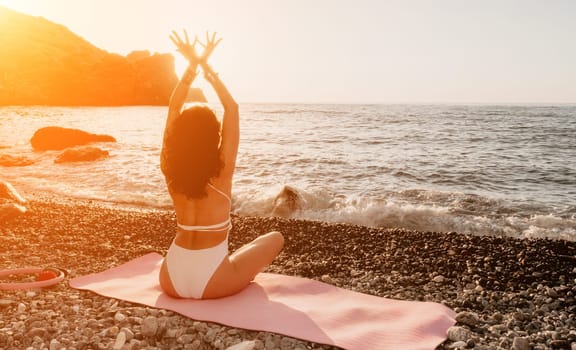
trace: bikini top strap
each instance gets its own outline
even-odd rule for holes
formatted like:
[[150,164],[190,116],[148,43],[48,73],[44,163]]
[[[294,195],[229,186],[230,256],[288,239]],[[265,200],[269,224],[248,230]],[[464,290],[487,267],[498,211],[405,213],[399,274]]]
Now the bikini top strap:
[[225,193],[213,185],[209,182],[208,181],[208,185],[213,189],[219,193],[223,196],[231,203],[231,198]]
[[225,229],[230,229],[232,226],[230,217],[228,217],[225,221],[217,224],[211,225],[186,225],[178,223],[177,224],[178,227],[186,231],[221,231]]

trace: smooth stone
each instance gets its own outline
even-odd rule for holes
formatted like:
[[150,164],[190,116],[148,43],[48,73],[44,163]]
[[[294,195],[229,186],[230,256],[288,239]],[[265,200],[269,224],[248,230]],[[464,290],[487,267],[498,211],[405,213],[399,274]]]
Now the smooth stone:
[[255,346],[255,341],[251,340],[253,341],[244,341],[240,343],[236,344],[226,348],[226,350],[253,350]]
[[184,334],[177,338],[177,343],[182,344],[188,344],[194,341],[195,340],[195,336],[191,334]]
[[558,296],[557,291],[552,288],[547,288],[546,291],[547,295],[552,298],[557,298]]
[[8,307],[9,306],[13,303],[14,303],[14,301],[9,299],[0,299],[0,308]]
[[125,320],[126,320],[127,317],[123,314],[120,312],[116,312],[116,314],[114,316],[114,320],[117,322],[121,322]]
[[281,339],[280,346],[281,350],[291,350],[294,348],[295,342],[292,338],[284,337]]
[[512,349],[515,350],[530,350],[530,343],[528,339],[527,338],[519,337],[515,337],[513,340],[512,345]]
[[462,327],[456,326],[451,326],[447,331],[447,335],[448,339],[455,342],[458,341],[467,341],[472,336],[472,332]]
[[130,341],[134,338],[134,334],[130,328],[123,327],[120,331],[121,332],[125,333],[127,342],[128,341]]
[[457,322],[470,326],[475,326],[479,323],[479,319],[477,314],[470,312],[464,311],[466,312],[461,312],[457,314],[455,318]]
[[203,333],[207,332],[208,328],[208,327],[205,323],[199,322],[195,322],[193,326],[195,331],[200,332],[198,333]]
[[327,275],[322,275],[321,280],[323,282],[329,284],[333,284],[334,282],[330,276],[326,274]]
[[155,335],[158,329],[159,323],[157,318],[153,316],[148,316],[142,321],[141,330],[142,335],[146,337],[151,337]]
[[22,303],[19,303],[17,307],[17,313],[21,313],[25,312],[26,308],[26,305]]
[[114,337],[119,333],[119,328],[117,326],[113,326],[109,328],[104,332],[103,332],[105,336]]
[[433,282],[438,283],[443,283],[445,281],[445,277],[441,275],[440,275],[433,277]]
[[174,328],[169,328],[171,329],[167,329],[165,334],[164,337],[169,338],[176,338],[178,331],[178,329]]
[[115,350],[121,350],[124,345],[126,342],[126,333],[123,332],[119,332],[117,336],[113,345],[112,349]]
[[457,341],[447,346],[449,350],[450,349],[465,349],[467,346],[467,342],[461,341]]
[[49,349],[52,350],[58,350],[60,348],[61,344],[57,339],[52,339],[49,344]]
[[47,329],[42,327],[37,327],[39,328],[33,328],[29,330],[26,334],[26,335],[28,338],[32,338],[37,337],[37,336],[42,338],[43,337],[48,333]]

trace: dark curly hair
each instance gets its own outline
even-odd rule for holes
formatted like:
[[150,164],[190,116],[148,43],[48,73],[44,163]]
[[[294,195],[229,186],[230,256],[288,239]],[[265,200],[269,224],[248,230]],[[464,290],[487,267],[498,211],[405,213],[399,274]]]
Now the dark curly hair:
[[164,163],[163,171],[169,188],[172,192],[185,194],[189,198],[203,198],[206,194],[206,186],[210,179],[218,176],[223,166],[223,162],[221,158],[220,147],[221,138],[220,133],[220,124],[213,111],[206,106],[196,105],[181,112],[168,131],[164,146]]

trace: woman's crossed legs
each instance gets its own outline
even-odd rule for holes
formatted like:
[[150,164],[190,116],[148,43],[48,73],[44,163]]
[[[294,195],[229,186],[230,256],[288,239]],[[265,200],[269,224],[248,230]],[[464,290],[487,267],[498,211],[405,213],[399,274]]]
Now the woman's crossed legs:
[[254,278],[257,274],[265,269],[276,257],[280,252],[284,244],[284,238],[280,232],[274,231],[259,237],[240,248],[222,262],[206,286],[203,296],[203,299],[219,298],[237,293],[246,287]]

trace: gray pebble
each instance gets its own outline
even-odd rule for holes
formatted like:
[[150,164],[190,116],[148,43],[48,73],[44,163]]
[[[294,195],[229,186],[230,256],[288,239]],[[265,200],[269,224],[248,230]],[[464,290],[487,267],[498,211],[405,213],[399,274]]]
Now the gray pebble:
[[119,323],[124,321],[125,319],[126,321],[126,316],[120,312],[116,312],[114,316],[114,320]]
[[448,339],[455,342],[458,341],[467,341],[472,336],[472,332],[462,327],[456,326],[451,326],[447,331],[447,335]]
[[121,350],[125,344],[127,339],[126,337],[126,333],[122,332],[118,333],[118,334],[112,347],[112,350]]
[[125,333],[126,337],[126,339],[129,343],[134,337],[134,334],[131,329],[124,327],[125,328],[120,329],[120,333],[121,332]]
[[177,343],[182,344],[186,344],[193,343],[195,340],[195,336],[191,334],[184,334],[177,338]]
[[465,325],[472,326],[476,326],[479,322],[478,314],[471,312],[464,311],[466,312],[461,312],[457,314],[455,318],[457,322],[458,322]]
[[449,350],[450,349],[454,349],[456,350],[465,349],[467,346],[467,342],[461,341],[457,341],[447,346]]
[[528,339],[527,338],[519,337],[515,337],[513,340],[512,345],[512,349],[515,350],[530,350],[530,343]]
[[334,283],[333,279],[328,275],[326,274],[321,276],[321,281],[328,284],[334,284]]
[[49,344],[49,349],[52,350],[58,350],[60,348],[61,344],[57,339],[52,339]]
[[226,350],[253,350],[255,347],[255,341],[251,340],[253,341],[244,341],[226,348]]
[[280,349],[283,350],[291,350],[293,349],[295,344],[295,340],[291,338],[285,337],[284,336],[281,340],[280,345]]
[[142,321],[141,330],[142,335],[146,337],[153,337],[156,333],[158,329],[159,325],[159,322],[157,318],[153,316],[148,316]]
[[17,307],[17,313],[24,313],[26,309],[26,305],[23,303],[19,303]]

